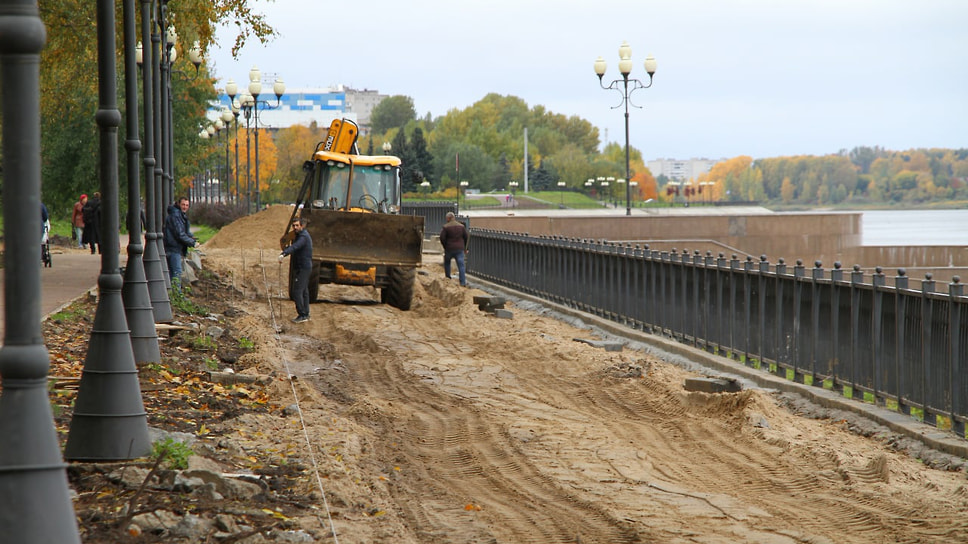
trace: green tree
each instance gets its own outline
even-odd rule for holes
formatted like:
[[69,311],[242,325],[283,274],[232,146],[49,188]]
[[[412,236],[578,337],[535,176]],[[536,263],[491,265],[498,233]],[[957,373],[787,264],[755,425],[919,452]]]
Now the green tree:
[[[97,128],[94,118],[98,107],[97,54],[97,30],[94,24],[96,3],[84,0],[51,0],[40,3],[39,11],[47,32],[47,43],[41,54],[41,113],[43,198],[55,216],[69,216],[71,206],[81,192],[93,192],[100,185],[97,170],[98,147]],[[216,26],[231,20],[237,27],[236,49],[251,39],[268,40],[275,32],[265,21],[265,16],[253,10],[250,0],[185,0],[168,4],[169,21],[177,28],[179,39],[176,47],[179,59],[188,59],[187,51],[196,40],[205,51],[212,43]],[[174,151],[177,191],[182,192],[194,176],[199,159],[209,151],[197,136],[199,127],[207,123],[203,115],[210,101],[215,95],[212,81],[203,65],[199,78],[187,82],[176,73],[172,86]],[[123,64],[119,50],[118,71],[118,109],[125,115]],[[126,183],[125,168],[126,154],[122,148],[119,152],[119,181]],[[123,20],[118,9],[116,34],[119,43],[123,43]],[[174,70],[194,72],[187,60],[178,60]],[[119,142],[127,140],[125,122],[119,125]],[[122,210],[126,208],[127,191],[123,187],[119,192]],[[139,104],[139,120],[144,118],[144,106]],[[140,34],[140,20],[136,25]]]
[[409,141],[409,148],[412,155],[413,167],[414,170],[421,172],[421,178],[431,182],[436,189],[441,189],[439,178],[435,179],[433,175],[434,169],[433,157],[427,148],[427,143],[424,137],[423,130],[418,127],[415,128]]
[[382,134],[392,128],[401,128],[411,121],[416,120],[416,112],[412,98],[402,95],[394,95],[384,99],[373,108],[370,118],[371,129],[373,133]]

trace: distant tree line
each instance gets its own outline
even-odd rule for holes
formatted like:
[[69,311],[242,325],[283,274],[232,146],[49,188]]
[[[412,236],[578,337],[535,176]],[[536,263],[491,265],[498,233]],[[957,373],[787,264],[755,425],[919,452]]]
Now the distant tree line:
[[[359,148],[367,154],[381,153],[385,142],[392,144],[391,153],[403,159],[403,190],[413,192],[425,181],[435,191],[457,188],[461,180],[479,191],[504,190],[513,179],[524,189],[525,167],[530,190],[557,190],[561,181],[567,190],[596,191],[600,186],[586,187],[586,180],[602,177],[625,178],[625,149],[619,142],[601,142],[599,130],[587,120],[548,111],[543,105],[529,106],[520,98],[491,93],[465,109],[453,109],[439,117],[418,117],[412,97],[390,95],[373,109],[369,131],[360,138]],[[832,155],[765,158],[735,157],[715,165],[711,171],[689,182],[703,187],[702,200],[739,200],[806,205],[877,202],[911,203],[968,198],[968,150],[920,149],[894,152],[877,147],[860,147]],[[78,0],[52,0],[39,5],[48,36],[41,63],[42,154],[42,196],[55,218],[67,218],[79,194],[98,191],[98,134],[94,118],[98,108],[96,27],[79,21],[94,21],[95,3]],[[252,10],[251,0],[188,0],[167,5],[179,35],[179,58],[173,70],[172,95],[176,195],[188,192],[202,171],[224,169],[226,142],[232,151],[230,193],[255,173],[245,165],[246,121],[240,117],[241,130],[202,141],[198,131],[212,122],[205,115],[216,96],[215,79],[204,62],[196,78],[186,51],[197,39],[204,50],[213,44],[215,28],[230,21],[240,29],[232,50],[237,50],[248,40],[266,41],[275,34],[263,16]],[[259,189],[265,202],[291,200],[302,179],[301,165],[323,137],[327,127],[292,127],[259,133]],[[670,179],[652,177],[638,149],[630,149],[631,181],[636,181],[635,200],[683,198],[667,194]],[[126,124],[119,126],[119,170],[121,213],[126,213]],[[235,172],[234,148],[238,140],[241,152],[239,172]],[[118,62],[118,94],[123,93],[123,62]],[[123,95],[117,101],[122,115],[126,114]],[[119,12],[117,35],[120,44],[123,37]],[[525,128],[529,139],[525,158]]]
[[748,156],[737,157],[717,164],[707,173],[697,177],[696,184],[707,182],[707,190],[713,190],[711,198],[729,201],[760,201],[766,203],[823,206],[845,203],[865,204],[876,203],[922,203],[951,200],[968,200],[968,149],[915,149],[904,151],[892,151],[877,147],[858,147],[851,150],[823,156],[803,156],[768,158],[754,161]]

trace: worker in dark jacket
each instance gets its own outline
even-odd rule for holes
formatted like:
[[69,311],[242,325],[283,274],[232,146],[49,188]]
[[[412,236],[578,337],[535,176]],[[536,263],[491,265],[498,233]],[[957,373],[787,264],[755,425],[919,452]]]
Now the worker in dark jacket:
[[464,225],[456,220],[455,214],[449,211],[446,215],[446,222],[441,231],[439,238],[444,250],[444,270],[447,278],[451,278],[451,259],[456,260],[459,274],[459,279],[460,285],[466,287],[465,262],[465,255],[468,251],[469,235],[468,231]]
[[181,197],[176,203],[169,206],[167,215],[165,219],[163,231],[164,245],[171,283],[173,288],[180,288],[180,279],[183,267],[183,259],[187,254],[187,250],[198,245],[197,241],[190,231],[190,224],[187,214],[190,204],[189,198]]
[[293,271],[290,297],[294,302],[297,315],[292,321],[297,324],[309,321],[309,308],[310,304],[309,283],[311,277],[313,248],[311,237],[305,228],[309,220],[302,218],[295,218],[291,224],[295,235],[291,244],[285,248],[279,256],[280,264],[288,254],[292,256],[291,267]]

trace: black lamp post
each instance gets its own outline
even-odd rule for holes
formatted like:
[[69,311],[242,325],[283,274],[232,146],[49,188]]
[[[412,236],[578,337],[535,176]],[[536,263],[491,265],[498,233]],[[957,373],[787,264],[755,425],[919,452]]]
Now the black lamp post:
[[[606,71],[606,62],[600,55],[594,64],[595,72],[600,81],[600,86],[605,89],[613,89],[619,91],[622,95],[622,102],[612,109],[624,106],[625,110],[625,146],[626,180],[631,180],[630,165],[629,138],[629,106],[631,93],[638,89],[651,87],[656,67],[656,60],[650,55],[645,60],[644,67],[649,76],[649,81],[647,85],[636,79],[628,77],[632,69],[631,48],[624,40],[619,49],[619,70],[622,75],[622,79],[614,80],[606,87],[603,81],[603,77]],[[626,183],[626,215],[631,215],[630,187]],[[632,89],[628,87],[632,82]],[[623,88],[618,88],[621,83]]]
[[167,272],[162,265],[163,258],[159,252],[159,234],[157,209],[156,172],[160,172],[158,157],[158,142],[159,134],[157,116],[157,73],[160,37],[156,34],[152,34],[152,0],[141,0],[141,34],[143,43],[150,44],[147,48],[141,47],[137,50],[142,54],[139,63],[142,67],[144,124],[143,149],[144,180],[145,186],[145,212],[146,216],[144,253],[142,259],[148,287],[149,296],[156,323],[164,323],[172,321],[173,315],[166,287]]
[[225,176],[225,187],[224,191],[226,202],[230,202],[229,193],[230,195],[231,181],[231,176],[229,142],[233,117],[232,113],[227,107],[223,107],[220,115],[220,119],[223,123],[225,132],[225,162],[224,166]]
[[251,118],[252,108],[248,106],[248,102],[251,97],[244,89],[239,99],[241,106],[241,110],[245,118],[246,124],[246,185],[245,204],[246,214],[251,214],[251,199],[252,195],[251,186],[251,171],[250,146]]
[[[235,152],[235,177],[236,199],[236,206],[239,205],[240,192],[239,181],[240,174],[239,169],[239,163],[238,120],[239,114],[242,110],[242,101],[238,97],[238,86],[233,79],[229,79],[226,84],[225,90],[231,104],[231,115],[234,117],[236,129]],[[248,122],[248,114],[246,114],[246,119]],[[248,136],[248,123],[247,125],[247,138]],[[248,200],[246,213],[248,213]]]
[[[174,155],[172,75],[183,72],[172,69],[178,53],[176,47],[178,36],[175,28],[167,22],[167,5],[170,0],[160,0],[160,17],[156,26],[160,33],[158,37],[161,45],[158,66],[158,84],[161,88],[158,92],[157,118],[160,119],[158,140],[161,159],[160,164],[161,168],[156,170],[156,226],[158,230],[158,250],[167,288],[172,287],[163,240],[162,230],[166,203],[174,203],[174,182],[175,178]],[[196,79],[202,60],[197,42],[190,52],[189,57],[195,69],[194,76],[186,79]]]
[[[194,189],[194,202],[204,202],[208,200],[207,196],[210,185],[211,173],[207,165],[207,160],[202,160],[203,164],[200,164],[201,172],[197,177]],[[198,135],[201,140],[206,141],[211,138],[210,134],[214,132],[214,127],[210,125],[208,127],[201,129]]]
[[[273,87],[273,91],[276,96],[276,103],[273,107],[268,101],[260,101],[258,98],[262,90],[261,73],[257,67],[253,66],[249,73],[249,82],[248,89],[249,93],[243,107],[250,109],[254,118],[255,134],[255,189],[256,211],[260,211],[261,207],[259,169],[259,115],[260,105],[265,109],[274,109],[279,107],[282,97],[285,91],[285,85],[281,78],[276,78]],[[248,113],[246,116],[248,121]]]
[[139,155],[142,146],[139,137],[137,63],[137,51],[135,45],[137,36],[135,0],[124,0],[123,7],[125,100],[126,104],[126,133],[128,205],[127,220],[128,236],[127,256],[122,293],[126,316],[130,330],[130,336],[136,362],[160,362],[161,358],[154,317],[143,260],[144,247],[142,237]]
[[114,1],[97,0],[97,13],[99,106],[95,119],[99,128],[99,168],[101,204],[105,209],[100,226],[99,238],[103,243],[100,274],[98,278],[99,297],[65,450],[65,458],[73,460],[100,461],[133,459],[147,454],[151,448],[147,423],[128,325],[121,295],[122,281],[119,262],[118,207],[118,128],[121,116],[117,106],[115,50],[116,46]]
[[48,396],[49,355],[43,343],[41,324],[41,273],[37,245],[40,222],[41,150],[40,141],[40,53],[45,43],[45,28],[39,16],[36,0],[15,0],[0,3],[0,58],[0,105],[2,109],[3,211],[5,220],[4,339],[0,354],[0,436],[5,437],[0,453],[0,510],[3,522],[3,540],[11,542],[58,542],[80,544],[80,539]]
[[516,189],[519,185],[519,183],[513,180],[509,182],[510,191],[511,189],[510,207],[515,207],[516,205],[515,195]]
[[240,175],[239,164],[239,126],[238,119],[241,108],[238,98],[232,98],[232,114],[234,118],[235,130],[235,173],[235,186],[236,190],[235,195],[235,203],[236,207],[240,207],[240,199],[241,193],[239,192],[240,188],[239,179]]

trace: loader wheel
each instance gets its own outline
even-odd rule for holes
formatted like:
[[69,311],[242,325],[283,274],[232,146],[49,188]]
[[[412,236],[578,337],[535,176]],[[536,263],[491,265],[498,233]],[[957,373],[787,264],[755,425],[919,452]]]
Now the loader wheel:
[[389,279],[389,285],[381,291],[381,300],[384,298],[386,303],[401,310],[406,311],[410,310],[412,299],[416,272],[414,268],[408,268],[390,267],[387,271]]

